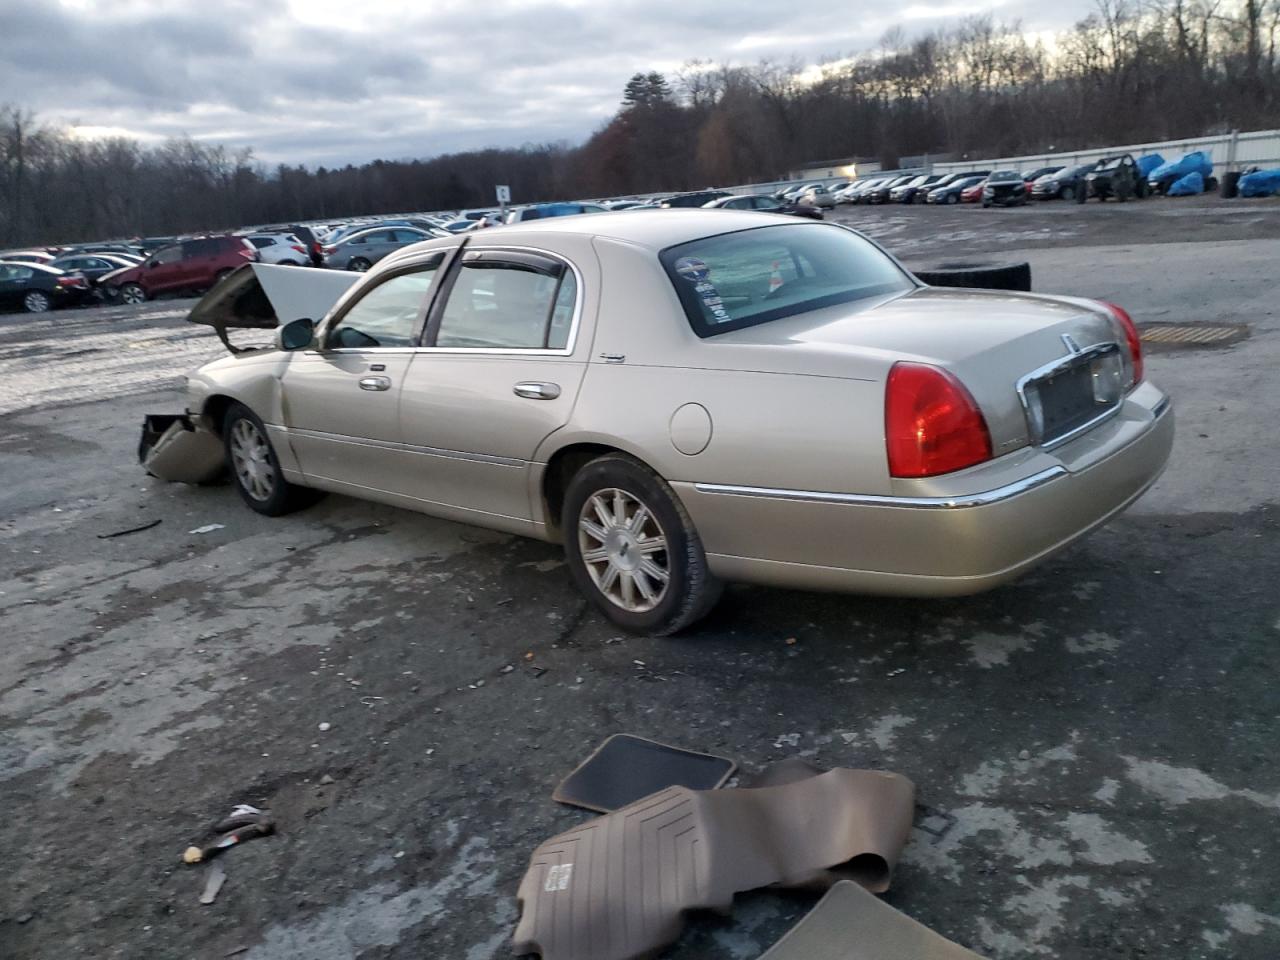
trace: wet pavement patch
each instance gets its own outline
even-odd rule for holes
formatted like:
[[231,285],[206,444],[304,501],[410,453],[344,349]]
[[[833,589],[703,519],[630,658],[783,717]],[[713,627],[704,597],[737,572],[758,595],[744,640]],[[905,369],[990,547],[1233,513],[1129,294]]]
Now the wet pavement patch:
[[1197,348],[1230,346],[1248,337],[1250,328],[1244,324],[1212,324],[1208,323],[1176,324],[1155,323],[1141,327],[1141,338],[1143,343],[1157,349]]

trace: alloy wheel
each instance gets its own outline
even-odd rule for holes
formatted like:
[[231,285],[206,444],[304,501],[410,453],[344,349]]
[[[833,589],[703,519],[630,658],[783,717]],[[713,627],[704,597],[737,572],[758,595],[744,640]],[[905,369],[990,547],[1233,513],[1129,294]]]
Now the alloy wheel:
[[136,304],[144,302],[146,298],[145,293],[140,286],[130,284],[124,287],[121,291],[121,297],[123,302],[127,304]]
[[263,502],[268,501],[274,492],[276,483],[276,472],[271,459],[270,447],[265,437],[252,421],[242,418],[235,421],[231,431],[230,450],[235,474],[244,491],[256,501]]
[[50,298],[45,294],[39,291],[30,291],[24,298],[24,306],[28,312],[45,312],[49,310],[51,306]]
[[579,548],[584,565],[597,589],[612,603],[629,612],[639,613],[651,610],[661,602],[667,590],[671,575],[666,534],[651,510],[633,494],[619,488],[607,488],[595,492],[583,503],[578,522]]

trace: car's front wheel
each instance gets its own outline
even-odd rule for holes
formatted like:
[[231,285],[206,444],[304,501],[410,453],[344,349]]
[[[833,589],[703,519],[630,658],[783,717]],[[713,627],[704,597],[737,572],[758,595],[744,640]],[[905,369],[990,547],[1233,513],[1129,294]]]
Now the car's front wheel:
[[23,297],[23,306],[27,312],[38,313],[46,312],[52,308],[52,301],[48,294],[42,291],[36,290],[31,290]]
[[590,462],[573,477],[566,492],[562,518],[566,557],[576,584],[610,620],[629,631],[667,636],[686,627],[707,614],[720,596],[721,584],[709,571],[701,540],[688,515],[667,483],[638,461],[623,454],[609,454]]
[[268,516],[280,516],[312,504],[321,496],[319,492],[289,483],[284,477],[264,423],[247,407],[236,402],[227,410],[223,424],[223,436],[227,454],[227,461],[235,484],[242,498],[251,509]]
[[367,259],[363,257],[353,257],[348,264],[348,270],[359,272],[365,272],[369,270],[371,266],[371,262]]
[[1068,202],[1074,200],[1076,192],[1073,186],[1068,185],[1061,188],[1060,195],[1061,199]]
[[146,301],[147,295],[145,291],[139,284],[133,283],[126,283],[120,288],[119,293],[121,301],[126,304],[138,304]]

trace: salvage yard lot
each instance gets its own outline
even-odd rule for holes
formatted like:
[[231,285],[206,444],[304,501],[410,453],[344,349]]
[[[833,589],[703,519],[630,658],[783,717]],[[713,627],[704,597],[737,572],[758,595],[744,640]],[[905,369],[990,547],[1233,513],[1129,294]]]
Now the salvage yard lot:
[[[1280,887],[1273,836],[1280,795],[1280,705],[1273,652],[1280,635],[1276,422],[1280,422],[1280,203],[1201,200],[1114,205],[1046,204],[1017,209],[841,208],[835,218],[858,225],[911,265],[995,255],[1031,260],[1036,290],[1099,297],[1126,305],[1139,323],[1245,323],[1249,338],[1223,349],[1168,349],[1148,356],[1148,375],[1172,395],[1180,433],[1167,474],[1130,512],[1017,583],[977,598],[931,602],[817,595],[734,586],[710,619],[674,641],[622,636],[586,606],[569,581],[556,548],[334,496],[304,513],[273,521],[245,510],[230,487],[190,488],[147,480],[133,461],[142,414],[175,409],[177,376],[222,350],[209,332],[182,322],[189,300],[0,319],[0,605],[7,641],[0,650],[0,782],[11,813],[1,828],[0,939],[6,956],[194,957],[245,956],[254,960],[505,956],[517,913],[513,895],[534,846],[588,816],[550,802],[553,786],[608,734],[626,731],[737,758],[747,771],[796,753],[821,764],[894,769],[917,783],[917,825],[886,900],[938,931],[991,957],[1274,957],[1280,953]],[[764,892],[741,897],[731,918],[695,918],[670,959],[752,960],[811,907],[814,897]],[[228,883],[213,906],[198,904],[203,872],[180,865],[181,851],[208,822],[242,801],[272,808],[281,833],[227,855]],[[98,538],[159,520],[142,533]]]

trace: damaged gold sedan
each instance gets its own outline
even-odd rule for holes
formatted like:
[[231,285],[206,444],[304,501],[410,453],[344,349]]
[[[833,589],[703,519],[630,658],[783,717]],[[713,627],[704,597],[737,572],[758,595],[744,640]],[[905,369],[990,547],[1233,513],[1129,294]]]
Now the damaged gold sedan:
[[1123,510],[1155,481],[1170,454],[1174,420],[1167,397],[1144,377],[1138,331],[1123,309],[1078,298],[925,287],[873,242],[842,226],[739,211],[672,210],[559,218],[422,243],[397,252],[363,276],[253,265],[212,290],[191,316],[226,333],[228,326],[275,328],[274,344],[213,361],[190,376],[187,409],[144,455],[155,475],[192,482],[220,447],[244,502],[260,513],[278,516],[331,490],[562,544],[575,582],[613,621],[630,630],[669,634],[697,620],[716,602],[723,581],[897,595],[942,596],[979,592],[1012,579]]

